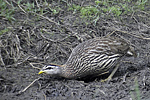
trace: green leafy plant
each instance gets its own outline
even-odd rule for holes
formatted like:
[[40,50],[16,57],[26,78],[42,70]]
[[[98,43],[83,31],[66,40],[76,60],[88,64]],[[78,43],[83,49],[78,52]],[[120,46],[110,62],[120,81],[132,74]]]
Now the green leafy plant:
[[143,10],[145,9],[144,5],[145,6],[148,1],[149,0],[139,0],[135,3],[138,5],[138,9],[139,7],[142,11]]
[[133,100],[141,100],[140,96],[140,92],[138,82],[136,78],[135,80],[135,90],[134,88],[135,96],[132,91],[131,93],[131,96]]
[[52,11],[53,15],[58,14],[60,12],[61,8],[59,7],[55,7],[53,8],[51,7],[48,8]]
[[73,11],[73,14],[81,10],[83,8],[81,6],[73,4],[74,5],[69,5],[68,11]]
[[30,3],[28,2],[23,4],[24,6],[24,10],[28,12],[33,11],[35,12],[36,11],[34,3]]
[[5,1],[1,0],[0,1],[0,16],[1,16],[8,20],[9,21],[15,20],[14,16],[13,18],[14,15],[13,15],[15,11],[14,7],[13,9],[12,7],[14,6],[10,7],[8,6]]
[[118,1],[106,0],[102,1],[96,0],[95,2],[97,6],[98,7],[103,11],[101,12],[107,13],[105,12],[110,13],[111,13],[115,15],[116,16],[120,16],[122,14],[126,14],[126,13],[131,11],[130,7],[126,5],[128,4],[126,3],[129,3],[131,1],[129,0],[124,3],[122,3]]
[[0,35],[1,35],[9,31],[9,29],[7,28],[5,29],[4,29],[0,31]]
[[122,12],[120,7],[116,5],[117,6],[108,7],[108,11],[113,13],[117,16],[121,15]]
[[96,16],[99,12],[99,11],[96,7],[90,6],[86,6],[88,7],[82,7],[81,11],[80,9],[81,15],[83,17],[92,17]]
[[81,14],[79,15],[83,18],[92,18],[96,17],[99,12],[99,9],[95,8],[97,7],[91,6],[81,7],[81,6],[73,4],[71,8],[71,5],[68,9],[69,11],[72,10],[74,14],[75,13],[77,12]]

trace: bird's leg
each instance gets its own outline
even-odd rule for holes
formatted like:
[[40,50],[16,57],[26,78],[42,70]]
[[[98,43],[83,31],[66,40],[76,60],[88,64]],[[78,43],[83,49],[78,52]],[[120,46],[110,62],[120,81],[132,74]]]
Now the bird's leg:
[[109,82],[110,81],[117,70],[119,66],[119,62],[114,69],[109,76],[109,77],[103,80],[100,81],[103,82],[108,81]]
[[99,76],[109,73],[109,71],[106,71],[106,72],[96,75]]

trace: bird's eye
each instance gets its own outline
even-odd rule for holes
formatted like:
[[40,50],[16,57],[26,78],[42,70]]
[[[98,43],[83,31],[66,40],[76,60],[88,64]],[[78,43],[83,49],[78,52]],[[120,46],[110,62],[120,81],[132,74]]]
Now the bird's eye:
[[47,67],[46,69],[50,69],[49,70],[54,68],[50,67]]

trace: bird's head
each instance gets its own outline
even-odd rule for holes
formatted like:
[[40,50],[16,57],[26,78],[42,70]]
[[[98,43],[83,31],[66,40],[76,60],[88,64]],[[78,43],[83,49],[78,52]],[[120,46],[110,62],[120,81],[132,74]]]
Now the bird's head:
[[45,73],[51,75],[56,75],[54,76],[59,75],[61,74],[61,67],[56,65],[46,65],[39,71],[38,75],[39,74]]

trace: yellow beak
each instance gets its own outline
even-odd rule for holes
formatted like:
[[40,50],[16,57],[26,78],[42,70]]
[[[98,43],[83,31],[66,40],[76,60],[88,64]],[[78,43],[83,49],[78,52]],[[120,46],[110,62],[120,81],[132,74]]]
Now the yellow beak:
[[45,72],[43,71],[39,71],[40,72],[37,74],[41,74]]

